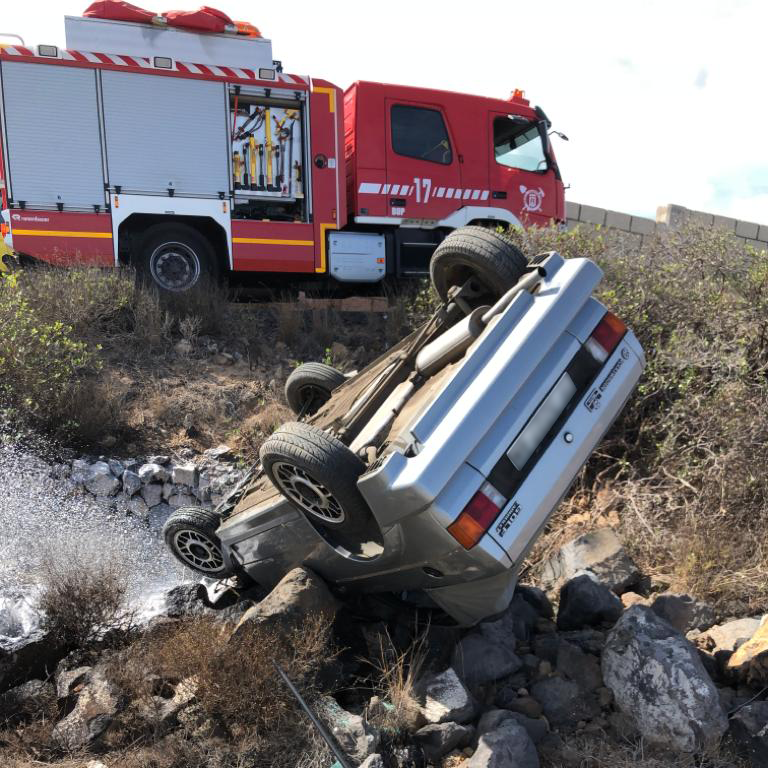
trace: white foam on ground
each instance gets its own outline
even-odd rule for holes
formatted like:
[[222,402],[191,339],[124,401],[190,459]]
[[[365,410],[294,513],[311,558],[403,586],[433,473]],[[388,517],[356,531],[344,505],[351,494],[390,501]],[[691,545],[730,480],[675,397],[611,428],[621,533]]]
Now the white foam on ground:
[[185,574],[167,550],[159,532],[149,530],[144,521],[116,511],[113,499],[98,500],[75,489],[68,480],[55,477],[55,468],[41,459],[32,450],[7,443],[0,445],[0,641],[25,635],[34,630],[39,620],[34,606],[36,589],[43,561],[53,557],[59,564],[69,558],[87,562],[108,560],[121,565],[128,583],[128,601],[144,619],[163,610],[162,595],[168,589],[184,580]]

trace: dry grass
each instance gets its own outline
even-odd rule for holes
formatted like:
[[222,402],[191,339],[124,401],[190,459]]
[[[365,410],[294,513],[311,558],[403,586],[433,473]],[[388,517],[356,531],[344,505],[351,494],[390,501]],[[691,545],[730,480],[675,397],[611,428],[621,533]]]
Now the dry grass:
[[[327,768],[332,765],[333,759],[327,747],[311,728],[302,722],[297,722],[296,727],[287,731],[283,741],[276,737],[264,738],[254,731],[232,738],[223,739],[195,736],[183,730],[172,733],[152,745],[140,744],[110,753],[106,761],[110,768]],[[84,768],[85,763],[74,765],[57,763],[55,768]],[[13,768],[33,768],[28,762]]]
[[4,768],[27,768],[32,765],[55,759],[58,755],[58,746],[53,737],[53,729],[59,714],[54,689],[50,688],[43,695],[25,703],[23,713],[17,710],[0,712],[0,765]]
[[[600,296],[638,334],[647,354],[647,369],[635,396],[581,475],[534,553],[534,563],[567,538],[595,526],[607,524],[617,526],[640,565],[660,583],[714,602],[724,615],[768,611],[768,553],[764,533],[768,523],[768,477],[763,470],[768,458],[768,423],[755,415],[764,413],[768,404],[768,293],[768,254],[755,252],[728,234],[694,226],[648,238],[641,252],[623,239],[592,231],[549,235],[556,248],[564,239],[598,261],[606,272]],[[542,245],[548,236],[546,231],[535,234]]]
[[[195,698],[205,716],[234,736],[256,733],[261,737],[291,732],[301,718],[292,696],[277,675],[271,662],[278,662],[306,698],[312,700],[320,691],[320,675],[324,666],[334,656],[330,643],[328,622],[318,617],[307,617],[301,628],[284,632],[257,626],[228,640],[232,627],[214,620],[202,619],[158,627],[118,655],[111,664],[109,676],[141,708],[152,702],[165,681],[191,680],[196,690]],[[123,721],[124,739],[131,740],[147,733],[148,723],[140,723],[139,711],[134,708],[132,717]]]
[[744,761],[734,753],[727,744],[708,754],[676,754],[650,747],[641,740],[637,742],[618,742],[602,734],[598,736],[571,736],[566,738],[565,745],[569,760],[559,759],[542,759],[542,768],[559,768],[563,766],[585,768],[749,768],[749,761]]
[[376,727],[398,731],[414,731],[423,723],[420,715],[418,698],[415,688],[416,681],[420,678],[425,665],[427,655],[426,632],[415,639],[405,651],[398,650],[388,635],[379,635],[379,645],[377,657],[372,661],[378,679],[374,687],[384,703],[369,713],[370,722]]
[[247,460],[256,460],[262,442],[285,422],[293,420],[295,416],[289,408],[273,396],[264,399],[252,416],[247,417],[238,431],[240,451]]
[[121,635],[134,627],[133,615],[126,605],[127,582],[122,564],[109,557],[94,562],[74,553],[70,556],[49,557],[44,560],[40,572],[41,590],[39,604],[43,612],[42,627],[67,648],[88,648],[111,631],[118,630]]
[[[38,268],[16,273],[11,280],[0,280],[0,322],[5,330],[0,340],[0,405],[12,407],[13,416],[82,448],[129,454],[186,446],[203,449],[234,438],[245,421],[280,400],[283,383],[296,362],[327,359],[330,347],[338,340],[350,351],[332,360],[346,368],[360,367],[381,352],[390,340],[391,318],[375,314],[344,315],[332,310],[303,311],[288,304],[266,307],[258,304],[234,303],[222,288],[162,299],[156,292],[137,286],[130,271]],[[249,452],[261,438],[262,424],[245,425],[244,449]],[[395,297],[398,329],[409,320],[409,310]],[[216,363],[216,353],[229,353],[229,365]]]
[[301,334],[303,323],[303,314],[294,307],[290,302],[286,296],[273,309],[277,331],[277,340],[289,346],[293,345],[298,342]]

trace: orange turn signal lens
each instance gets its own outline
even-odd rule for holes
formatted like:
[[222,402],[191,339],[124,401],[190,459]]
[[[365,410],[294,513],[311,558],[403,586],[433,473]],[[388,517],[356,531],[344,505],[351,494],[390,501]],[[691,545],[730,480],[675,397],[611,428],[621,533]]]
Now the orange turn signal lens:
[[475,494],[456,520],[447,528],[448,532],[466,549],[470,549],[476,545],[485,534],[498,515],[505,501],[501,494],[487,481]]

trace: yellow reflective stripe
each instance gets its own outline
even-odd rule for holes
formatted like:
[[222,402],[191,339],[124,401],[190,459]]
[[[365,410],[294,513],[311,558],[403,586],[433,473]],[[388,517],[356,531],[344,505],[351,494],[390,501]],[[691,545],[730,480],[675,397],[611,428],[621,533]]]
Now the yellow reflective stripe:
[[315,273],[321,273],[326,271],[326,231],[330,229],[334,230],[338,229],[335,223],[321,223],[320,226],[321,239],[320,260],[320,266],[315,269]]
[[329,109],[330,113],[335,113],[336,93],[335,88],[317,86],[313,88],[313,92],[322,93],[326,93],[329,98]]
[[312,246],[314,246],[314,241],[302,240],[269,239],[259,238],[251,238],[233,237],[232,239],[233,243],[246,243],[251,244],[274,245]]
[[12,227],[11,236],[29,235],[34,236],[65,237],[100,238],[112,238],[112,233],[106,232],[93,232],[71,231],[43,230],[23,230]]

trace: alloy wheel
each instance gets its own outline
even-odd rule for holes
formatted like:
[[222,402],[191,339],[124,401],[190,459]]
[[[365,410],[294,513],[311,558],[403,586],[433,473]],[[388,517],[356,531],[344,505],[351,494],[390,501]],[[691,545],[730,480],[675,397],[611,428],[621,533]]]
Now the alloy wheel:
[[200,532],[192,529],[184,529],[177,532],[174,537],[174,546],[181,559],[193,568],[206,573],[216,573],[224,569],[224,560],[220,546],[214,541]]
[[326,524],[339,525],[345,521],[346,515],[340,503],[333,495],[326,486],[313,478],[303,469],[287,462],[276,462],[272,467],[273,473],[285,495],[305,511]]

